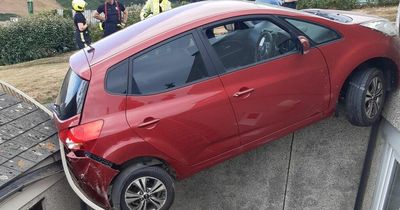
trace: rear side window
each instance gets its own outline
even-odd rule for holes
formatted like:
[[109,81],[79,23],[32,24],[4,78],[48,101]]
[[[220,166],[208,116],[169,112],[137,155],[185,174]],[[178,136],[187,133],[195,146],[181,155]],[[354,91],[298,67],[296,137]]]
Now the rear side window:
[[287,19],[284,19],[301,31],[317,44],[321,44],[335,40],[340,39],[340,37],[338,33],[331,29],[315,24],[308,22],[292,19],[285,18]]
[[88,81],[82,79],[71,69],[69,69],[64,80],[58,97],[56,101],[55,108],[56,113],[59,119],[65,120],[74,116],[81,113],[88,86]]
[[199,50],[195,43],[193,36],[190,34],[169,42],[137,57],[132,60],[133,64],[132,93],[135,94],[145,95],[158,93],[185,86],[186,85],[206,78],[210,76],[206,68]]
[[106,78],[106,90],[111,93],[116,94],[126,94],[127,92],[128,71],[129,69],[129,62],[130,61],[126,60],[114,66],[110,69],[108,70]]

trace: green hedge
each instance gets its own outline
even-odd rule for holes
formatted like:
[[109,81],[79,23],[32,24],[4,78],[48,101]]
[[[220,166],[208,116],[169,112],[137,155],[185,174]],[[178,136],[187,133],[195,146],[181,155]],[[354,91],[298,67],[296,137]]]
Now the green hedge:
[[298,9],[316,8],[327,9],[325,8],[344,10],[349,10],[354,8],[358,5],[357,0],[301,0],[299,1],[298,2]]
[[327,9],[352,10],[350,9],[358,8],[362,6],[380,6],[395,5],[399,4],[399,0],[368,0],[364,3],[360,3],[359,1],[355,0],[299,0],[298,3],[298,9],[316,8]]
[[47,57],[75,49],[74,38],[74,27],[72,19],[64,18],[50,14],[41,14],[22,19],[16,23],[10,24],[9,26],[0,28],[0,65],[11,64]]

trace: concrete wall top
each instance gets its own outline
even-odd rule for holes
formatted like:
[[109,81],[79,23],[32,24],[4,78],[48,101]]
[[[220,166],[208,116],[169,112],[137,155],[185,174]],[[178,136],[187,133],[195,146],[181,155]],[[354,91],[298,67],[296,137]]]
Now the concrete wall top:
[[399,130],[400,130],[400,90],[398,90],[390,94],[386,103],[386,106],[383,112],[384,119],[385,117],[389,123],[390,123]]

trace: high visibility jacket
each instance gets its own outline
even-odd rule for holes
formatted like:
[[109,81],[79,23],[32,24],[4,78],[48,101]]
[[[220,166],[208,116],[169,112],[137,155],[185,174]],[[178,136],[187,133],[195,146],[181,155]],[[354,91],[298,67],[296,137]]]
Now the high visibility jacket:
[[171,9],[171,2],[168,0],[162,0],[160,4],[160,0],[147,0],[147,1],[141,11],[140,16],[141,20],[143,20],[149,17],[149,16],[153,16],[159,14],[160,12],[160,6],[163,13],[164,12]]

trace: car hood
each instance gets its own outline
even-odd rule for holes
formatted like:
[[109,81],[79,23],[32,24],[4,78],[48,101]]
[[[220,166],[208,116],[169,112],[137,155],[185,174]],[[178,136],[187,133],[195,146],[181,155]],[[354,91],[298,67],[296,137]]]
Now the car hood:
[[309,13],[325,18],[329,19],[329,20],[341,23],[350,24],[357,24],[378,20],[387,20],[383,18],[376,16],[366,14],[355,12],[338,10],[334,10],[316,9],[306,9],[302,11]]

